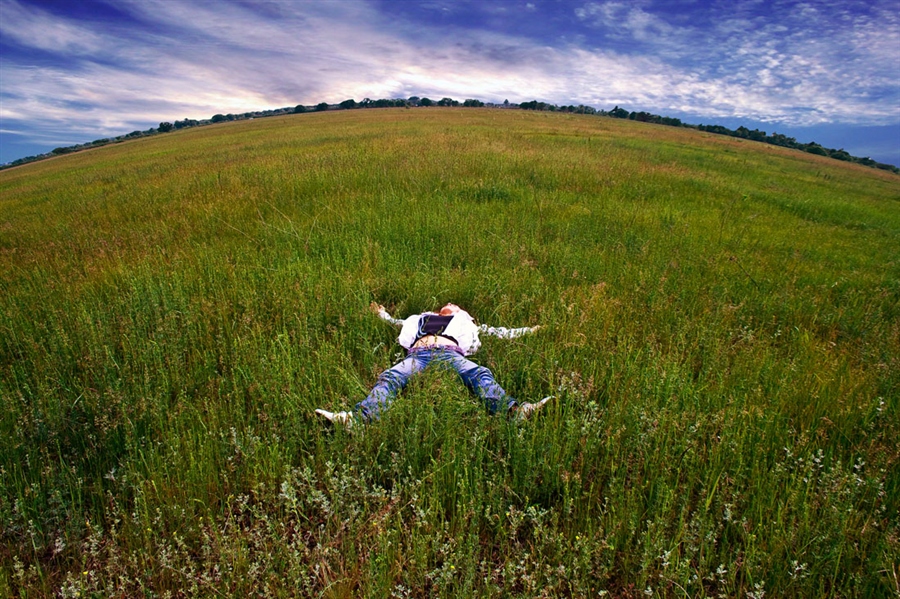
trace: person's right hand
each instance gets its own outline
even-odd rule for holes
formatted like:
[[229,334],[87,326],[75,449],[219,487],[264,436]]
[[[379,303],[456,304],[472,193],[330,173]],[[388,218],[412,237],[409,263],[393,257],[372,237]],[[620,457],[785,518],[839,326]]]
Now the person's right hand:
[[377,303],[377,302],[373,301],[370,305],[370,309],[373,313],[378,314],[385,310],[384,306]]

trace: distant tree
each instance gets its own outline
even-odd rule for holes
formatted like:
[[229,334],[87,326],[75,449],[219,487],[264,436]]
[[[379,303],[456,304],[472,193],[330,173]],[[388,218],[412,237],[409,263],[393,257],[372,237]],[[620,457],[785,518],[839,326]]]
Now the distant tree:
[[427,98],[421,98],[419,102],[419,106],[425,107],[429,107],[434,105],[434,102],[430,99],[426,97]]
[[407,99],[407,101],[410,106],[419,106],[420,100],[421,99],[417,96],[413,96]]
[[828,156],[826,149],[817,143],[811,142],[804,147],[805,151],[809,153],[821,156]]
[[357,104],[354,99],[349,99],[340,103],[339,106],[340,109],[352,109],[357,107]]
[[485,102],[476,99],[466,99],[463,103],[463,107],[483,107]]
[[317,104],[315,108],[315,111],[325,111],[329,109],[329,105],[325,102],[320,102],[322,103]]
[[391,107],[395,106],[395,101],[388,99],[379,99],[369,102],[369,107],[374,108],[384,108]]
[[736,132],[731,130],[726,127],[719,125],[701,125],[697,126],[699,130],[722,135],[735,136]]
[[643,111],[638,112],[631,112],[628,118],[631,120],[635,120],[641,122],[656,122],[660,118],[650,113]]
[[748,138],[755,141],[767,141],[767,137],[766,132],[758,129],[753,130],[749,131]]
[[166,122],[161,122],[158,128],[159,132],[163,133],[171,131],[174,127],[172,123]]
[[298,114],[305,113],[307,110],[305,106],[303,105],[298,105],[294,107],[293,112],[294,114]]
[[771,144],[780,146],[785,147],[794,148],[799,147],[795,138],[783,135],[776,132],[769,136],[766,141]]
[[222,114],[215,114],[211,119],[212,124],[213,123],[217,123],[222,122],[227,120],[226,116]]
[[558,108],[554,105],[541,102],[535,100],[528,102],[524,102],[519,105],[520,109],[530,110],[545,111],[554,111]]
[[503,106],[505,107],[509,107],[509,103],[510,104],[508,99],[506,99],[505,101],[504,99]]
[[628,111],[617,106],[613,110],[609,112],[609,116],[616,118],[623,118],[621,119],[629,118],[630,113]]
[[829,152],[830,157],[836,159],[844,161],[852,161],[853,157],[847,152],[843,149],[838,150],[830,149]]
[[437,104],[440,106],[458,106],[459,102],[447,97],[440,99]]

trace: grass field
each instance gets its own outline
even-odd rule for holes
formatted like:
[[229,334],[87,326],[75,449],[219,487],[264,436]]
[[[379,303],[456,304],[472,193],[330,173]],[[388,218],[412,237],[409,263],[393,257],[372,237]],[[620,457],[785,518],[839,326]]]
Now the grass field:
[[[900,176],[775,147],[687,130],[598,117],[484,109],[390,109],[318,113],[208,126],[0,171],[0,595],[18,597],[897,597],[900,577]],[[539,333],[509,341],[486,338],[476,360],[492,368],[503,386],[521,400],[557,395],[539,419],[521,425],[487,414],[453,377],[431,370],[413,381],[381,421],[352,432],[326,430],[311,412],[317,407],[346,410],[363,398],[379,373],[401,357],[394,328],[366,311],[375,300],[400,317],[455,301],[488,325],[545,325]]]

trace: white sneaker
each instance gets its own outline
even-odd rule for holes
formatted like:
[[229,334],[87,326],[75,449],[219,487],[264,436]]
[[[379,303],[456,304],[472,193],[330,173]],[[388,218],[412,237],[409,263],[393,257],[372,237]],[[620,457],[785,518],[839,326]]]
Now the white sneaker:
[[524,420],[529,419],[532,415],[543,407],[549,400],[553,399],[554,396],[548,396],[535,403],[528,403],[528,402],[521,404],[516,407],[514,417],[518,420]]
[[351,412],[344,411],[338,412],[331,412],[321,409],[316,409],[315,413],[323,417],[332,423],[342,425],[348,429],[353,428],[353,416]]

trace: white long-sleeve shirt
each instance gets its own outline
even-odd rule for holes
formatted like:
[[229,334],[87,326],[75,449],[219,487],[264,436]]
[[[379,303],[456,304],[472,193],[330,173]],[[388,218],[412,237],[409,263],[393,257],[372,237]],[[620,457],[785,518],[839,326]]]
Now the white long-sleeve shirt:
[[[473,317],[467,311],[461,310],[453,315],[443,334],[456,340],[458,345],[463,351],[465,355],[472,355],[480,348],[481,344],[479,337],[480,333],[505,339],[515,338],[533,331],[538,327],[523,327],[517,328],[491,327],[484,324],[480,325],[476,324]],[[438,314],[433,312],[412,315],[403,320],[392,317],[385,309],[379,311],[379,317],[391,323],[402,327],[397,342],[408,351],[414,345],[418,338],[420,317],[427,315],[433,315]]]

